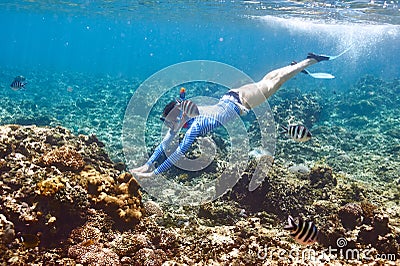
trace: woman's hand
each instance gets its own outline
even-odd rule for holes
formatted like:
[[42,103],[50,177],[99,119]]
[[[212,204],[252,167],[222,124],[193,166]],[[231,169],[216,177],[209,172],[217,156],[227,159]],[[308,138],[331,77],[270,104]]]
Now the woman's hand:
[[152,172],[144,173],[139,173],[141,172],[135,173],[134,172],[135,177],[140,178],[149,178],[154,177],[156,176],[153,171]]
[[146,164],[144,164],[144,165],[137,168],[131,169],[130,168],[130,172],[135,173],[144,173],[148,171],[150,167],[150,165]]

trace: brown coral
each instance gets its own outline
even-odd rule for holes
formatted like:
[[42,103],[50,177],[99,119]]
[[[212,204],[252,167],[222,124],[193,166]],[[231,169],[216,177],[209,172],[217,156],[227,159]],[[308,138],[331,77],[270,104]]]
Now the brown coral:
[[129,256],[133,254],[139,250],[143,248],[149,248],[151,247],[151,243],[147,236],[143,234],[133,234],[129,232],[125,232],[119,236],[114,239],[110,244],[110,245],[117,254],[121,256]]
[[159,205],[156,202],[152,201],[148,201],[144,203],[143,204],[144,211],[146,216],[151,216],[162,217],[163,215],[163,211]]
[[142,248],[134,255],[135,263],[132,265],[151,266],[161,266],[166,259],[166,255],[164,251],[160,249],[155,250],[147,248]]
[[338,214],[341,221],[344,227],[351,230],[355,228],[356,226],[361,224],[362,220],[363,211],[360,205],[356,203],[347,203],[347,204],[341,207]]
[[115,252],[110,249],[102,247],[99,243],[96,243],[91,241],[87,241],[70,247],[68,250],[68,256],[72,258],[76,259],[77,262],[87,265],[98,266],[105,266],[112,265],[116,266],[121,265],[119,260],[119,256]]
[[2,214],[0,214],[0,244],[7,244],[11,243],[14,239],[15,235],[14,225],[12,222],[8,221],[6,217]]
[[329,187],[333,187],[337,185],[337,181],[333,174],[332,168],[331,168],[327,166],[316,166],[311,169],[311,171],[309,175],[310,183],[313,187],[318,188],[322,188],[327,186]]
[[73,229],[70,235],[70,240],[74,243],[80,243],[84,242],[87,243],[91,243],[87,241],[90,241],[97,242],[100,238],[102,234],[100,230],[89,223],[88,223],[84,225],[84,226]]
[[366,244],[370,244],[377,249],[380,253],[394,254],[398,253],[400,246],[398,242],[399,236],[393,230],[389,224],[389,218],[386,214],[378,213],[373,216],[372,225],[362,225],[359,232],[357,241]]
[[66,186],[61,182],[61,180],[59,176],[55,176],[57,177],[48,178],[36,184],[36,188],[37,188],[36,192],[40,195],[45,196],[51,196],[53,195],[61,189],[62,189]]
[[79,179],[82,186],[86,188],[89,193],[90,194],[94,195],[98,195],[102,192],[105,193],[109,193],[114,190],[115,183],[114,179],[108,175],[104,174],[102,174],[96,170],[93,166],[89,165],[86,165],[79,174]]
[[105,210],[109,214],[114,217],[116,217],[126,223],[136,222],[141,219],[142,215],[141,204],[141,193],[139,190],[139,183],[134,179],[130,173],[123,173],[116,179],[120,181],[124,181],[128,180],[127,183],[118,184],[113,178],[105,174],[102,174],[91,166],[86,166],[79,174],[80,183],[85,187],[86,187],[92,199],[97,205]]
[[40,161],[46,166],[55,166],[61,170],[68,171],[79,171],[84,167],[85,163],[82,157],[74,148],[67,146],[62,146],[64,147],[57,148],[47,153],[42,156]]

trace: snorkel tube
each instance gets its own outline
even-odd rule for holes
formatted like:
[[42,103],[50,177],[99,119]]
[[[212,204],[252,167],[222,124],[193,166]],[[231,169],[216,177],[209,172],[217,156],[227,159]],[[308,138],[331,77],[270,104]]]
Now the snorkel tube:
[[184,101],[185,100],[185,96],[186,90],[183,86],[182,88],[181,86],[179,96],[181,101]]

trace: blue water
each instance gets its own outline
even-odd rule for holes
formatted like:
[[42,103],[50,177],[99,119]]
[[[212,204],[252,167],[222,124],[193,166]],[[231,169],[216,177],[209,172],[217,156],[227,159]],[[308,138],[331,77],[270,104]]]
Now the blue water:
[[[355,44],[354,48],[340,60],[327,64],[320,64],[315,70],[334,73],[339,78],[328,85],[339,87],[350,84],[360,76],[369,73],[385,78],[399,77],[400,33],[400,14],[398,1],[384,5],[384,1],[375,1],[373,5],[365,1],[326,1],[299,3],[288,1],[244,1],[232,2],[216,1],[166,2],[96,1],[22,1],[4,1],[0,4],[1,42],[0,66],[18,70],[34,69],[39,70],[88,72],[135,77],[142,80],[164,67],[181,61],[200,59],[215,60],[232,65],[245,72],[256,80],[261,78],[268,70],[288,64],[293,60],[301,60],[310,51],[332,55],[340,52],[350,45]],[[311,87],[320,84],[309,80]]]
[[[332,80],[321,80],[300,74],[282,87],[297,87],[303,92],[315,92],[322,95],[338,92],[348,93],[362,77],[370,74],[379,79],[390,81],[400,78],[400,11],[399,1],[275,1],[100,1],[41,1],[1,1],[0,6],[0,88],[1,102],[0,124],[15,123],[45,125],[62,125],[77,133],[96,134],[117,152],[121,154],[120,138],[124,112],[130,98],[141,82],[158,71],[173,64],[191,60],[215,60],[235,67],[257,81],[269,71],[304,59],[308,52],[336,55],[350,47],[349,51],[338,59],[312,66],[308,71],[332,73],[336,78]],[[20,75],[26,76],[28,83],[26,89],[14,92],[9,87],[14,77]]]

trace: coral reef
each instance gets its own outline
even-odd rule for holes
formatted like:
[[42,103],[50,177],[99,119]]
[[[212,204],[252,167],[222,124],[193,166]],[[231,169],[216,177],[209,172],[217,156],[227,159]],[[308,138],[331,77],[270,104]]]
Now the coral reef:
[[111,247],[115,250],[118,255],[123,256],[128,256],[134,254],[140,250],[141,249],[146,248],[150,248],[151,246],[151,242],[145,234],[133,234],[128,232],[124,232],[113,240],[110,244]]
[[145,215],[150,216],[156,216],[160,217],[164,215],[162,208],[156,202],[152,201],[147,201],[143,203],[143,206]]
[[363,217],[363,213],[362,209],[360,205],[356,203],[347,203],[347,204],[340,208],[338,214],[342,224],[346,229],[350,229],[351,230],[355,228],[356,226],[361,224]]
[[121,265],[117,254],[111,250],[103,247],[99,244],[90,242],[79,244],[72,246],[68,249],[68,256],[77,260],[75,261],[86,265],[100,266],[104,266],[113,265],[117,266]]
[[321,166],[317,166],[317,167],[312,168],[310,174],[309,173],[310,184],[312,187],[319,188],[323,188],[327,186],[332,187],[336,186],[337,185],[337,181],[335,177],[333,175],[332,168],[328,167]]
[[143,248],[138,251],[133,258],[135,262],[134,261],[133,265],[138,266],[161,266],[166,259],[166,257],[164,251],[158,249],[156,250],[145,248]]
[[[124,108],[116,110],[116,103],[124,107],[129,96],[126,91],[108,95],[99,108],[89,96],[76,97],[81,92],[76,85],[68,94],[66,102],[48,106],[36,105],[34,98],[16,100],[6,97],[0,99],[4,108],[1,122],[41,123],[55,126],[64,123],[76,133],[95,133],[99,136],[74,135],[63,127],[46,128],[31,126],[9,125],[0,127],[0,264],[11,265],[283,265],[398,265],[400,260],[399,154],[398,135],[399,122],[397,109],[399,86],[398,81],[385,82],[368,76],[361,79],[354,89],[351,97],[342,97],[341,92],[325,97],[313,93],[304,93],[292,88],[283,88],[271,102],[279,123],[286,124],[288,119],[293,117],[310,127],[314,137],[308,143],[297,143],[279,136],[274,160],[262,163],[260,187],[251,192],[248,187],[257,161],[252,159],[235,187],[220,198],[197,207],[178,207],[159,202],[140,191],[138,182],[124,169],[119,136]],[[167,176],[181,183],[196,185],[203,179],[212,180],[227,168],[226,155],[230,147],[222,132],[205,137],[218,143],[217,157],[204,173],[192,173],[171,169]],[[302,248],[282,229],[289,215],[314,221],[320,232],[317,244]],[[372,256],[369,260],[362,257],[350,260],[340,257],[338,239],[348,241],[340,248],[343,254],[357,250],[368,250]],[[317,257],[296,261],[287,254],[301,254],[307,247],[316,252]],[[330,247],[339,251],[327,258],[319,254]],[[188,155],[196,159],[200,145],[196,142]],[[99,86],[96,97],[102,100],[106,90]],[[159,141],[150,126],[150,143]],[[126,85],[127,81],[112,80],[119,89]],[[100,80],[101,84],[111,83],[111,79]],[[192,91],[195,95],[201,89],[194,86]],[[108,154],[118,161],[114,164]],[[104,145],[99,139],[108,140]],[[367,125],[361,130],[358,125]],[[142,196],[147,200],[142,205]],[[133,152],[139,147],[131,147]],[[379,90],[380,95],[372,93]]]
[[12,222],[8,221],[4,215],[2,214],[0,214],[0,245],[3,244],[8,244],[12,242],[14,240],[15,234],[14,226]]
[[323,108],[323,104],[321,96],[315,93],[306,93],[302,92],[297,88],[292,89],[286,88],[285,90],[281,90],[276,93],[270,103],[273,112],[276,116],[276,123],[280,125],[286,125],[289,123],[300,123],[310,128],[319,121]]
[[[66,146],[62,146],[62,147],[54,149],[47,153],[42,156],[40,160],[44,166],[51,166],[53,165],[59,168],[60,171],[68,171],[68,170],[76,172],[80,170],[84,167],[85,163],[81,155],[71,147]],[[53,140],[47,142],[53,142]]]
[[[95,137],[75,136],[65,129],[60,127],[54,128],[44,128],[33,126],[6,125],[0,127],[0,144],[3,157],[1,164],[0,212],[3,224],[2,235],[5,243],[18,244],[30,248],[39,245],[40,248],[57,246],[68,237],[69,232],[87,220],[90,208],[104,211],[121,223],[137,223],[142,216],[141,197],[139,185],[131,175],[115,169],[112,163]],[[91,258],[76,256],[76,260],[88,262],[109,253],[110,252],[98,247],[92,252],[96,253]],[[35,245],[29,243],[28,236],[35,236],[37,240]],[[14,229],[16,235],[25,236],[21,238],[13,238]]]

